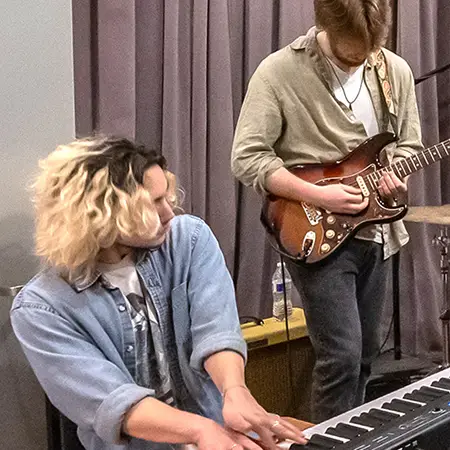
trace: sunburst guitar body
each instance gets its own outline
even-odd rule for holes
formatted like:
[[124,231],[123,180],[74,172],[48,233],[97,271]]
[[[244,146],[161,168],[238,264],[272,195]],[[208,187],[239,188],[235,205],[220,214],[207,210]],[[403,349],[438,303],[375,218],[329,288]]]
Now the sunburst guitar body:
[[292,259],[309,263],[315,263],[323,260],[336,252],[359,230],[365,226],[377,223],[388,223],[401,219],[407,212],[407,205],[389,206],[381,197],[377,189],[379,181],[385,171],[393,171],[400,179],[450,154],[450,139],[412,156],[398,161],[384,168],[380,161],[380,153],[384,147],[396,140],[395,134],[384,132],[368,139],[354,150],[343,160],[330,164],[315,164],[295,167],[289,170],[296,176],[306,181],[320,186],[340,183],[357,187],[368,200],[368,207],[356,215],[338,214],[325,210],[314,205],[269,195],[264,200],[261,215],[261,219],[277,251]]

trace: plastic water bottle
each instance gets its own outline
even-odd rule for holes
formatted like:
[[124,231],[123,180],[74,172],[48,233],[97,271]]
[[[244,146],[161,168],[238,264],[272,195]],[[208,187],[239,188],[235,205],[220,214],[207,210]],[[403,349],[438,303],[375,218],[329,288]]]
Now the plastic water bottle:
[[[285,319],[284,298],[284,288],[281,264],[281,262],[277,262],[277,267],[273,275],[272,280],[273,308],[273,315],[276,319],[281,321]],[[286,295],[288,318],[292,315],[292,280],[290,275],[284,263],[284,267]]]

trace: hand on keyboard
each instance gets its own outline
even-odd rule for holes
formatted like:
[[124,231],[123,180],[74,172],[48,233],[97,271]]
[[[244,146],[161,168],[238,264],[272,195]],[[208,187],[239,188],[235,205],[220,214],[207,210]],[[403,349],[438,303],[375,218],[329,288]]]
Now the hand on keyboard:
[[276,415],[268,413],[257,402],[248,390],[243,388],[237,388],[228,391],[224,397],[223,415],[226,426],[243,434],[256,433],[259,439],[258,444],[269,450],[277,450],[277,442],[281,440],[288,439],[301,444],[305,444],[307,442],[300,430],[286,420]]

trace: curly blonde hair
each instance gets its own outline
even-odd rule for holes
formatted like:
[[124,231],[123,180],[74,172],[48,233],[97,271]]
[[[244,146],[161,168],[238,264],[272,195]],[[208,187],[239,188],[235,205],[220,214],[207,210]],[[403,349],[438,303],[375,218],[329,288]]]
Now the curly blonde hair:
[[165,171],[168,183],[168,199],[176,211],[179,207],[175,175],[167,171],[165,158],[153,150],[135,144],[128,139],[107,137],[91,137],[77,140],[66,145],[61,145],[40,162],[40,172],[32,186],[36,217],[35,243],[37,255],[43,257],[46,263],[58,269],[72,282],[76,280],[85,281],[92,277],[95,271],[96,259],[100,250],[111,247],[120,236],[149,237],[158,230],[159,218],[149,193],[143,186],[144,173],[150,167],[157,164]]

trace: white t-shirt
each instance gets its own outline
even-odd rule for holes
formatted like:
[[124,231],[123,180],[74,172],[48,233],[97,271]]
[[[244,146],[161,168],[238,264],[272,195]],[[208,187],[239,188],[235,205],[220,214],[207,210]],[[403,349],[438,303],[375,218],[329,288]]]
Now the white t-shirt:
[[[358,67],[356,71],[351,74],[344,71],[329,59],[327,60],[334,71],[331,69],[333,93],[337,99],[351,109],[355,119],[362,122],[369,138],[379,133],[379,128],[371,96],[364,79],[365,63]],[[356,237],[361,239],[374,241],[381,244],[383,241],[382,229],[381,225],[373,225],[362,229],[357,233]]]
[[[335,97],[345,105],[350,107],[349,101],[352,102],[351,108],[356,119],[360,120],[364,125],[368,138],[379,133],[379,129],[376,117],[375,111],[369,91],[363,79],[365,63],[359,67],[354,73],[350,74],[346,73],[330,60],[328,60],[334,71],[332,78],[332,86]],[[340,85],[336,77],[340,79]]]

